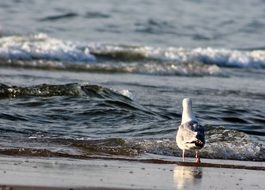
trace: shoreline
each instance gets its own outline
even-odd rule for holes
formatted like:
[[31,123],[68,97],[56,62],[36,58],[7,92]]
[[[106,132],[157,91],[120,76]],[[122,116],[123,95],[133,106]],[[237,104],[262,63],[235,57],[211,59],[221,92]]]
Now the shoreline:
[[[139,161],[134,160],[100,159],[92,159],[84,160],[64,158],[36,158],[0,156],[0,190],[4,190],[11,189],[16,190],[33,189],[42,190],[87,189],[95,190],[100,189],[177,189],[261,189],[265,186],[263,178],[264,174],[264,163],[249,162],[247,165],[243,162],[237,161],[237,165],[231,164],[235,168],[230,168],[222,167],[230,164],[218,164],[219,160],[211,161],[217,163],[208,163],[207,161],[199,166],[194,163],[188,162],[183,163],[176,161],[171,161],[159,163],[154,163],[152,159]],[[247,169],[240,166],[248,167]],[[254,169],[249,168],[254,166]]]

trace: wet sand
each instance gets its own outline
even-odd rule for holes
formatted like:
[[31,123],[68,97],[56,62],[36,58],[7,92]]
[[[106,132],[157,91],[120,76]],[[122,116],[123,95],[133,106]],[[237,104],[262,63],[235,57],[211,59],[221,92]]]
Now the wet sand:
[[261,162],[242,162],[238,161],[234,162],[225,161],[211,160],[204,160],[204,164],[199,165],[189,162],[184,163],[171,161],[167,162],[160,162],[153,160],[142,160],[92,159],[85,160],[61,158],[49,158],[0,157],[0,190],[5,190],[10,189],[17,190],[32,189],[45,190],[52,189],[56,190],[65,189],[90,189],[94,190],[101,189],[170,189],[258,189],[264,189],[265,185],[264,177],[265,173],[265,164]]

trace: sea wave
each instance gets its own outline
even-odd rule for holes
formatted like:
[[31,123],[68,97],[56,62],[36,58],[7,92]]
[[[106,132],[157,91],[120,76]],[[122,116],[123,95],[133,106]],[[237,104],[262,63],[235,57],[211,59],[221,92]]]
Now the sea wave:
[[169,61],[181,63],[198,62],[206,64],[214,64],[223,67],[240,67],[261,68],[265,68],[265,52],[263,49],[241,50],[219,49],[211,48],[212,47],[189,49],[172,47],[166,48],[160,48],[144,46],[117,45],[111,44],[86,43],[65,41],[50,37],[45,34],[40,33],[35,35],[27,36],[9,36],[0,38],[0,59],[7,60],[46,60],[72,62],[84,62],[89,63],[97,60],[101,61],[105,60],[115,60],[127,62],[136,61],[145,61],[149,60],[158,61]]
[[28,96],[35,97],[40,97],[63,96],[78,96],[85,95],[90,97],[105,98],[105,99],[109,98],[114,100],[115,99],[123,100],[127,101],[131,101],[130,96],[133,96],[132,95],[130,91],[126,89],[118,91],[107,88],[99,85],[87,84],[81,85],[83,84],[74,83],[54,85],[50,84],[40,84],[40,85],[24,87],[20,86],[11,86],[4,84],[0,84],[0,98],[7,98],[26,97],[30,97]]
[[[87,158],[100,156],[111,157],[115,156],[120,157],[135,157],[139,158],[143,157],[147,154],[151,154],[159,156],[181,157],[182,151],[178,148],[174,139],[167,138],[159,139],[140,139],[136,138],[130,139],[115,138],[97,139],[71,139],[35,137],[30,136],[28,140],[24,140],[23,147],[18,144],[11,147],[6,146],[0,149],[0,154],[13,155],[11,154],[34,156],[44,156],[82,158]],[[212,128],[206,132],[206,138],[207,140],[206,145],[200,152],[201,158],[216,159],[223,159],[251,161],[265,161],[265,150],[263,146],[254,140],[248,135],[242,132],[220,128]],[[194,158],[194,151],[186,151],[186,157]]]
[[65,41],[50,37],[45,34],[38,34],[29,36],[8,36],[0,38],[0,55],[1,65],[40,68],[48,68],[70,70],[75,70],[93,72],[111,72],[144,73],[151,74],[174,75],[178,74],[187,75],[220,75],[222,67],[247,68],[265,68],[265,50],[261,49],[238,50],[209,48],[198,48],[190,49],[178,47],[170,47],[166,48],[142,46],[121,45],[97,43],[75,42]]
[[162,63],[153,61],[151,62],[135,62],[131,63],[117,62],[103,62],[91,64],[87,64],[65,63],[57,61],[37,60],[32,61],[10,60],[6,61],[0,60],[0,66],[16,67],[23,68],[28,68],[50,70],[61,70],[81,72],[104,73],[132,73],[154,75],[168,75],[191,76],[228,76],[224,71],[223,73],[221,68],[215,65],[207,65],[200,63],[196,62],[188,63],[178,63],[168,62]]
[[[265,161],[265,151],[264,147],[260,144],[254,141],[250,136],[245,133],[233,130],[223,129],[225,128],[215,128],[207,129],[206,134],[206,146],[199,152],[203,158],[216,159],[246,160],[259,161]],[[181,157],[182,151],[176,146],[175,139],[161,139],[157,140],[153,139],[154,140],[140,140],[137,142],[134,141],[137,145],[141,147],[141,150],[147,153],[158,154],[156,155],[176,156]],[[194,157],[195,154],[194,151],[186,151],[186,157]]]
[[91,55],[88,49],[83,51],[78,48],[76,44],[68,41],[64,41],[54,38],[49,37],[45,34],[40,33],[35,35],[27,36],[9,36],[0,38],[0,59],[7,60],[29,60],[27,61],[36,60],[41,60],[64,61],[72,61],[91,62],[95,61],[95,56]]
[[[0,84],[0,97],[2,101],[2,111],[0,115],[2,123],[1,131],[0,154],[9,154],[35,156],[55,156],[87,158],[91,156],[128,156],[126,157],[142,156],[146,154],[150,154],[181,157],[181,151],[177,146],[173,137],[176,132],[176,125],[179,121],[180,116],[167,109],[157,110],[154,105],[151,109],[132,100],[133,94],[127,89],[117,90],[94,84],[84,84],[72,83],[70,84],[43,84],[31,86],[12,86],[5,84]],[[225,159],[265,161],[265,152],[264,145],[261,144],[262,140],[255,140],[251,134],[255,134],[259,137],[264,137],[264,133],[260,127],[264,122],[260,113],[247,116],[248,111],[243,108],[234,108],[224,109],[220,107],[213,113],[208,112],[206,117],[201,111],[202,118],[212,116],[218,115],[218,122],[229,122],[230,128],[234,124],[241,124],[233,130],[225,125],[226,129],[219,126],[205,126],[206,136],[206,146],[201,151],[202,158]],[[194,157],[194,152],[187,150],[187,156]],[[210,108],[201,106],[202,111]],[[252,122],[261,124],[256,126]],[[240,117],[243,113],[244,118]]]
[[217,65],[221,67],[226,67],[249,68],[265,68],[265,50],[256,50],[246,51],[240,50],[220,49],[210,48],[212,47],[205,48],[201,48],[189,49],[172,47],[166,48],[159,48],[151,47],[143,46],[145,47],[138,46],[140,47],[135,46],[107,45],[98,44],[91,47],[90,48],[91,53],[99,57],[122,60],[140,60],[144,59],[162,61],[168,61],[180,63],[200,62],[201,63],[213,65]]

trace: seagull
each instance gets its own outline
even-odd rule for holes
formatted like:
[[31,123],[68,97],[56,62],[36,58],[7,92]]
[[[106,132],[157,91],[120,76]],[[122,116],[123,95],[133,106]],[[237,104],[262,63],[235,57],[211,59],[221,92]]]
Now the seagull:
[[204,130],[203,126],[201,125],[200,124],[195,116],[192,111],[192,100],[189,98],[184,98],[182,104],[183,108],[181,124],[178,129],[176,137],[176,142],[179,148],[182,149],[182,158],[184,162],[184,158],[185,154],[185,150],[195,150],[196,154],[196,163],[201,163],[200,161],[199,150],[204,147],[205,143],[205,139]]

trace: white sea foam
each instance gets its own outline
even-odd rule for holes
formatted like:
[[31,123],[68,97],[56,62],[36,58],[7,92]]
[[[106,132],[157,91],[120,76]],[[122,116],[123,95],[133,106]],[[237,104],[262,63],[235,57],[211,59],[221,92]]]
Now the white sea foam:
[[[101,57],[105,58],[96,65],[103,65],[108,58],[112,61],[130,62],[134,61],[134,65],[126,63],[126,68],[128,72],[153,73],[160,74],[169,73],[173,74],[178,73],[184,74],[193,70],[193,67],[185,66],[185,64],[197,63],[199,62],[205,65],[210,65],[215,67],[204,68],[204,73],[210,74],[215,73],[220,71],[216,66],[223,67],[254,68],[265,68],[265,50],[259,50],[245,51],[225,49],[203,48],[188,49],[172,47],[166,48],[159,48],[143,46],[133,46],[113,45],[92,43],[88,44],[86,43],[65,41],[50,37],[44,34],[37,34],[39,35],[27,36],[12,36],[0,38],[0,59],[9,60],[20,60],[25,61],[40,60],[59,61],[75,63],[78,62],[90,63],[96,61],[96,57]],[[120,68],[125,69],[124,65],[120,64],[115,66],[118,72]],[[199,66],[195,68],[198,70]]]
[[118,90],[117,92],[122,95],[127,97],[131,99],[134,99],[134,97],[132,93],[127,89],[121,89],[123,90]]
[[177,49],[173,48],[169,48],[164,52],[165,58],[172,60],[175,60],[183,62],[198,61],[205,63],[212,64],[216,64],[220,66],[237,67],[246,67],[261,68],[265,68],[265,51],[260,50],[248,51],[243,51],[224,49],[202,48],[198,48],[190,50],[186,50],[181,48]]
[[14,36],[4,37],[0,38],[0,59],[15,60],[43,60],[66,61],[77,61],[84,62],[82,61],[90,62],[95,61],[95,57],[87,50],[80,50],[75,43],[67,42],[53,38],[49,37],[44,34],[37,34],[39,35],[28,36],[30,37]]
[[[206,146],[200,150],[200,153],[203,158],[222,159],[246,160],[259,161],[264,161],[265,156],[264,147],[259,143],[250,138],[250,136],[244,133],[233,130],[228,130],[221,128],[217,128],[206,132]],[[181,157],[182,153],[180,149],[176,145],[175,139],[146,139],[144,140],[140,139],[136,140],[129,140],[129,143],[132,144],[136,143],[139,147],[140,146],[145,153],[150,153],[159,155],[172,156],[177,156]],[[194,157],[194,151],[187,151],[185,153],[187,157]]]
[[143,57],[154,60],[167,61],[172,61],[181,63],[186,62],[200,62],[208,64],[214,64],[220,66],[228,67],[257,68],[265,68],[265,51],[263,50],[242,51],[238,50],[222,49],[217,49],[209,47],[207,48],[201,48],[189,49],[172,47],[166,48],[157,48],[145,46],[141,47],[130,46],[126,46],[104,45],[96,44],[89,47],[92,52],[96,52],[99,56],[101,54],[106,55],[106,54],[113,57],[117,55],[117,53],[123,53],[123,56],[131,58]]

